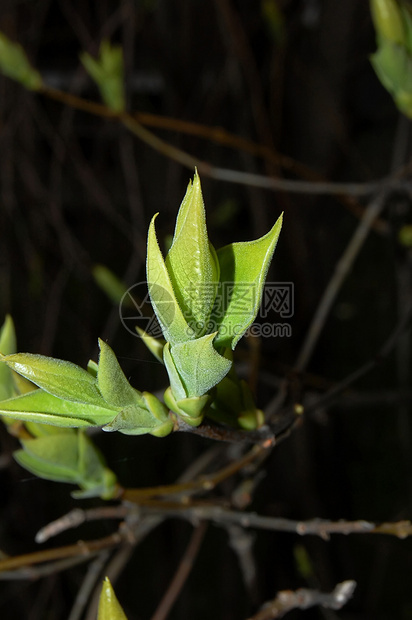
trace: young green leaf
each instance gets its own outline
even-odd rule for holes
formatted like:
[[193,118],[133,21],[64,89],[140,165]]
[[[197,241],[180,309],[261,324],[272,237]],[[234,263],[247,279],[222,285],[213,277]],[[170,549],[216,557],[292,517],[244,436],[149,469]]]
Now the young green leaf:
[[189,185],[178,214],[173,242],[165,262],[178,303],[188,323],[195,331],[197,336],[203,335],[215,300],[219,275],[219,267],[208,239],[205,212],[199,176],[196,171],[193,183]]
[[371,15],[378,35],[399,45],[404,43],[405,37],[405,29],[400,8],[396,0],[370,0]]
[[155,222],[156,214],[152,220],[149,228],[147,250],[147,279],[149,292],[152,304],[166,340],[171,343],[182,342],[194,337],[194,333],[188,325],[178,304],[168,271],[157,241],[154,222]]
[[85,403],[80,403],[61,399],[41,389],[37,389],[29,393],[0,402],[0,413],[12,419],[47,424],[64,427],[82,427],[101,426],[110,422],[118,414],[118,409],[109,407],[109,405],[102,407]]
[[218,334],[214,342],[215,347],[219,349],[229,346],[233,349],[255,319],[260,306],[265,280],[273,254],[275,250],[282,225],[282,214],[271,230],[261,238],[253,241],[233,243],[218,250],[217,254],[220,266],[220,280],[223,287],[230,287],[224,295],[218,295],[216,306],[212,314],[212,321],[218,328]]
[[0,357],[0,362],[4,362],[12,369],[34,383],[45,391],[59,398],[79,403],[85,403],[105,408],[105,403],[97,387],[95,378],[85,370],[70,362],[35,354],[25,353],[18,353]]
[[[16,339],[14,325],[11,317],[7,315],[4,323],[0,331],[0,352],[4,355],[16,353]],[[13,381],[13,375],[11,369],[4,364],[0,364],[0,400],[4,400],[11,397],[15,394],[15,389]]]
[[406,116],[412,118],[412,57],[405,48],[399,46],[387,40],[383,40],[380,44],[377,51],[370,57],[371,63],[377,75],[383,86],[387,89],[394,99],[397,106]]
[[143,330],[137,326],[135,328],[137,332],[143,341],[146,346],[156,359],[162,363],[163,363],[163,349],[165,345],[166,341],[163,339],[154,338],[148,334]]
[[98,616],[98,620],[127,620],[126,616],[123,611],[117,599],[108,577],[106,577],[103,583],[102,589],[99,601]]
[[134,404],[140,404],[142,400],[142,395],[129,384],[120,366],[116,356],[110,346],[99,338],[100,355],[98,364],[97,381],[100,392],[107,403],[113,407],[120,408]]
[[119,305],[127,291],[128,290],[125,284],[109,269],[105,265],[98,264],[93,267],[92,272],[94,279],[98,285],[112,302],[114,305]]
[[0,32],[0,71],[10,78],[19,82],[26,88],[32,90],[38,90],[42,87],[43,83],[41,76],[31,65],[22,47],[18,44],[13,42]]
[[124,65],[122,48],[118,46],[112,46],[108,40],[104,40],[101,44],[99,52],[99,57],[95,59],[85,52],[80,55],[80,59],[89,74],[98,86],[103,100],[107,106],[116,112],[122,112],[125,108],[124,83]]
[[230,370],[232,362],[218,353],[212,344],[217,333],[209,334],[197,339],[174,345],[171,347],[170,352],[174,365],[185,388],[186,396],[182,397],[178,394],[174,394],[177,401],[187,396],[189,398],[202,396],[218,383]]
[[188,424],[194,427],[201,425],[204,415],[203,408],[208,404],[210,396],[206,395],[199,397],[187,398],[177,401],[175,398],[171,387],[166,389],[164,396],[164,401],[171,411],[179,416]]
[[167,342],[164,348],[163,353],[163,357],[166,369],[169,377],[170,387],[175,399],[179,400],[183,399],[187,397],[187,393],[184,385],[178,371],[176,367],[170,351],[170,343]]
[[124,434],[133,435],[139,435],[148,433],[157,436],[164,436],[170,433],[173,428],[173,422],[169,416],[167,408],[152,394],[144,392],[140,396],[139,401],[126,406],[118,414],[110,423],[102,429],[106,431],[118,431]]
[[107,469],[100,453],[90,440],[82,431],[75,433],[58,433],[51,435],[45,435],[34,439],[22,440],[23,449],[14,453],[15,458],[19,464],[41,478],[56,481],[76,484],[88,492],[88,496],[104,496],[108,498],[113,497],[114,489],[116,480],[114,474]]
[[59,434],[32,439],[22,440],[23,449],[14,453],[14,457],[20,464],[40,477],[51,480],[77,484],[81,478],[78,466],[78,439],[77,434]]
[[145,407],[139,407],[135,405],[131,405],[124,408],[114,419],[114,420],[104,427],[103,428],[104,431],[118,431],[127,435],[140,435],[150,433],[159,426],[160,426],[158,421]]

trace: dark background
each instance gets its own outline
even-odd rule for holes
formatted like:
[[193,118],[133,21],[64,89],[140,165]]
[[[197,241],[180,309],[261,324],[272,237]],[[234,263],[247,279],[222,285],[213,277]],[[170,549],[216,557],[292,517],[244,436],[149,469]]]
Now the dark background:
[[[382,178],[410,161],[409,126],[378,81],[368,61],[375,45],[367,0],[280,0],[276,3],[253,0],[121,0],[1,0],[0,29],[22,45],[48,84],[98,102],[100,97],[78,60],[82,49],[96,55],[101,39],[108,38],[124,47],[128,108],[220,128],[265,146],[284,156],[270,161],[181,131],[152,130],[159,136],[214,166],[287,178],[360,182]],[[146,233],[151,216],[158,211],[157,229],[160,240],[172,232],[177,210],[192,172],[140,142],[115,121],[103,120],[29,92],[0,76],[0,322],[8,311],[16,322],[19,350],[53,355],[83,365],[96,354],[99,335],[111,344],[135,388],[155,391],[167,385],[164,371],[122,326],[117,310],[93,280],[92,265],[104,263],[128,285],[145,280]],[[317,412],[271,454],[251,508],[262,514],[295,518],[398,520],[411,518],[412,496],[410,446],[410,334],[403,334],[402,368],[407,381],[400,398],[399,367],[395,351],[332,406]],[[359,582],[354,599],[340,612],[314,610],[290,613],[290,618],[403,619],[412,617],[410,540],[371,536],[335,537],[330,541],[259,531],[255,543],[258,589],[254,603],[245,592],[239,567],[224,530],[211,525],[194,569],[170,618],[245,619],[279,590],[308,586],[295,560],[297,546],[306,548],[312,570],[309,586],[327,590],[346,578]],[[262,236],[284,210],[284,225],[269,280],[295,283],[295,307],[291,338],[264,339],[261,343],[261,377],[256,396],[262,409],[275,394],[279,379],[289,374],[323,291],[355,229],[365,199],[276,192],[202,177],[210,237],[215,246]],[[302,383],[308,400],[374,357],[395,326],[411,294],[411,255],[397,243],[398,227],[412,219],[408,187],[391,197],[339,294]],[[33,537],[40,527],[77,505],[66,486],[36,479],[11,460],[19,442],[0,429],[0,549],[11,555],[37,550]],[[110,434],[95,437],[123,485],[138,486],[171,483],[211,442],[191,436],[129,438]],[[115,587],[129,619],[149,618],[173,575],[190,534],[190,525],[172,520],[154,531],[138,549]],[[85,566],[37,581],[16,581],[0,585],[0,617],[29,620],[66,618],[86,571]],[[114,524],[101,523],[56,538],[55,546],[110,533]],[[236,361],[248,362],[251,348],[246,339],[237,349]],[[278,16],[271,20],[267,11],[277,7]]]

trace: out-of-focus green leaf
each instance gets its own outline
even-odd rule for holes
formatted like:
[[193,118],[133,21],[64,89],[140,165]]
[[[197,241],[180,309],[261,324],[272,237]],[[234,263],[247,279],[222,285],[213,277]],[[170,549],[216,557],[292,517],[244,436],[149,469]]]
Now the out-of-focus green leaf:
[[92,273],[95,280],[98,285],[112,302],[113,304],[118,305],[122,300],[128,289],[124,283],[109,269],[106,266],[98,264],[93,267]]
[[166,341],[163,339],[158,339],[151,336],[144,331],[140,327],[136,326],[136,330],[146,346],[155,357],[163,364],[163,349],[165,345]]
[[103,100],[107,106],[116,112],[122,112],[125,108],[124,81],[124,65],[122,48],[118,46],[112,46],[108,40],[103,40],[100,47],[99,54],[97,60],[85,52],[80,55],[80,59],[86,70],[96,83],[100,91]]
[[412,225],[403,225],[399,230],[398,235],[398,239],[400,244],[406,247],[412,247]]
[[261,11],[268,31],[275,42],[279,42],[283,39],[285,32],[284,21],[283,16],[278,4],[277,0],[261,0]]
[[157,241],[154,222],[155,222],[156,214],[152,220],[149,228],[147,254],[147,279],[149,292],[152,304],[166,340],[171,343],[182,342],[194,337],[194,333],[188,325],[178,304],[169,274]]
[[233,350],[237,343],[255,319],[259,309],[266,276],[278,239],[281,230],[283,217],[281,215],[271,230],[261,238],[253,241],[233,243],[218,250],[217,254],[220,266],[220,279],[223,287],[231,287],[229,294],[219,295],[216,301],[217,305],[212,314],[212,321],[219,331],[214,342],[216,348],[230,346]]
[[0,413],[12,419],[47,424],[64,427],[83,427],[100,426],[108,423],[114,418],[118,411],[116,408],[110,408],[108,404],[104,407],[64,400],[50,394],[40,389],[38,389],[26,394],[0,402]]
[[98,620],[128,620],[117,599],[108,577],[106,577],[103,583],[102,589],[99,601],[98,616]]
[[245,381],[239,380],[235,373],[231,372],[217,385],[212,403],[207,413],[209,417],[221,423],[236,427],[237,426],[246,430],[253,430],[261,426],[264,422],[264,413],[256,407],[250,388]]
[[294,557],[297,569],[299,573],[305,580],[309,580],[313,578],[316,573],[309,555],[306,549],[303,545],[295,545],[293,552]]
[[[0,330],[0,352],[4,355],[16,353],[16,338],[14,326],[12,319],[9,315],[7,315],[4,323]],[[15,387],[13,381],[13,377],[11,369],[4,364],[0,364],[0,401],[12,397],[15,393]]]
[[4,362],[12,369],[25,377],[47,392],[62,399],[80,403],[85,403],[104,408],[106,405],[96,385],[96,381],[91,374],[73,363],[45,356],[28,353],[17,353],[0,357],[0,362]]
[[82,431],[68,433],[64,432],[41,436],[34,439],[22,440],[22,450],[15,452],[14,456],[18,463],[39,477],[55,481],[76,484],[86,491],[89,496],[99,496],[112,497],[116,480],[114,474],[107,469],[100,453],[87,436]]
[[398,3],[394,0],[370,0],[371,13],[375,28],[379,36],[393,42],[394,43],[402,45],[405,39],[405,30],[401,12]]
[[176,298],[186,320],[198,336],[204,335],[216,294],[219,277],[219,266],[217,262],[215,253],[208,240],[205,212],[199,176],[196,172],[192,185],[190,182],[177,217],[175,232],[172,245],[167,255],[165,263],[167,268]]
[[18,44],[13,42],[0,32],[0,71],[8,77],[18,82],[28,89],[33,90],[38,90],[42,88],[43,82],[40,74],[31,65],[22,47]]
[[412,56],[403,48],[388,41],[383,41],[376,52],[371,57],[371,62],[379,78],[383,85],[391,94],[400,110],[407,116],[412,118]]
[[76,432],[74,428],[70,427],[58,427],[53,425],[47,424],[36,423],[25,421],[25,427],[30,434],[35,438],[52,435],[61,434],[68,434]]

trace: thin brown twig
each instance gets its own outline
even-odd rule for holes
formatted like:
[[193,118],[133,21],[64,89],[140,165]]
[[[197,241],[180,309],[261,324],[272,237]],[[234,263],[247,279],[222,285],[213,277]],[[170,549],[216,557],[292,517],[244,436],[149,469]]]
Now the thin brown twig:
[[125,489],[122,494],[122,499],[135,503],[140,503],[140,501],[146,498],[151,498],[181,494],[185,495],[213,490],[219,483],[230,477],[251,463],[261,455],[267,452],[269,448],[261,444],[254,445],[252,449],[239,459],[228,465],[217,472],[207,475],[201,476],[193,481],[164,486],[152,487],[137,489]]
[[332,593],[323,593],[317,590],[309,589],[299,589],[295,591],[288,590],[279,592],[275,599],[265,604],[261,610],[248,620],[269,620],[283,617],[285,614],[294,609],[307,609],[311,607],[319,605],[331,609],[337,610],[342,608],[349,600],[353,595],[357,583],[351,579],[337,584]]
[[105,506],[84,510],[79,508],[75,508],[65,515],[41,528],[36,535],[35,540],[38,543],[43,543],[52,538],[69,529],[75,528],[87,521],[106,519],[122,519],[131,511],[126,507],[121,505],[119,506]]
[[95,540],[83,541],[79,541],[75,544],[61,547],[54,549],[50,549],[21,555],[0,560],[0,574],[1,572],[51,561],[76,556],[85,556],[89,557],[99,551],[117,546],[123,539],[123,537],[118,531],[108,536]]
[[192,170],[197,167],[200,173],[213,179],[244,185],[248,185],[274,191],[320,195],[341,195],[364,196],[372,194],[389,183],[390,179],[383,179],[361,183],[300,181],[264,176],[256,174],[216,167],[198,158],[187,153],[163,140],[148,130],[131,115],[124,113],[119,114],[100,104],[83,99],[72,94],[63,92],[49,87],[45,87],[38,92],[79,110],[111,120],[118,120],[135,135],[154,150]]
[[[204,422],[199,427],[193,427],[180,418],[176,420],[174,432],[187,432],[218,441],[240,444],[244,443],[249,444],[261,444],[267,447],[276,443],[276,436],[277,432],[268,426],[264,426],[254,431],[248,431],[226,427]],[[283,427],[279,429],[279,433],[285,429]]]
[[182,558],[175,574],[153,615],[151,620],[165,620],[177,599],[192,569],[205,535],[207,528],[207,522],[202,522],[194,529],[188,545]]
[[[230,524],[235,524],[245,528],[253,528],[265,530],[287,532],[297,534],[301,536],[312,535],[320,537],[328,541],[331,535],[368,534],[381,534],[390,535],[402,539],[412,536],[412,523],[408,521],[389,522],[378,524],[362,520],[354,521],[332,521],[321,519],[315,519],[304,521],[300,521],[276,517],[270,517],[259,515],[255,513],[231,510],[221,506],[208,504],[191,507],[184,506],[174,509],[165,509],[165,513],[170,517],[181,517],[195,523],[204,520],[209,520],[218,525],[226,526]],[[142,514],[153,514],[151,508],[142,507]]]

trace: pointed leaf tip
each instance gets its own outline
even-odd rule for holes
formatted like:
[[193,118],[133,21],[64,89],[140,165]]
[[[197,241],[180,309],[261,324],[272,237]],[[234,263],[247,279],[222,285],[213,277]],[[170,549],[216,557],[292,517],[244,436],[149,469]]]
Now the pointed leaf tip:
[[103,583],[99,601],[98,618],[97,620],[128,620],[123,610],[118,601],[108,577],[106,577]]

